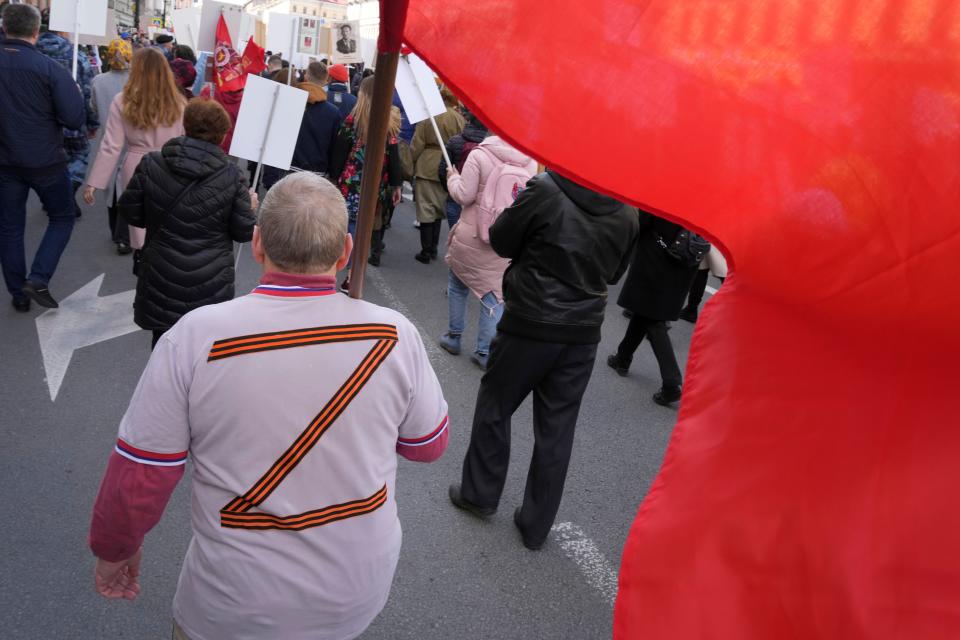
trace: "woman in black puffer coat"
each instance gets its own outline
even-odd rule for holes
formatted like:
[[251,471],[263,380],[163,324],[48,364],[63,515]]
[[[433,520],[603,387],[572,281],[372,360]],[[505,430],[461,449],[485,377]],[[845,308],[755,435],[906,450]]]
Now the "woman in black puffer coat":
[[131,226],[146,228],[146,241],[138,259],[138,281],[134,305],[136,325],[153,332],[153,344],[186,313],[199,307],[233,299],[235,278],[233,242],[248,242],[252,236],[256,198],[248,190],[244,175],[219,146],[232,124],[227,113],[217,102],[197,99],[189,103],[184,112],[185,136],[169,140],[159,152],[153,152],[143,158],[118,203],[120,213]]

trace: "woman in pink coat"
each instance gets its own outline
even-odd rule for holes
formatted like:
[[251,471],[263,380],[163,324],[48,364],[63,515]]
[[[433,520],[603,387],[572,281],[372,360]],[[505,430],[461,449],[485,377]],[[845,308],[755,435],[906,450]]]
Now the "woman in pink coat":
[[[122,92],[113,99],[102,140],[82,196],[88,204],[93,204],[95,189],[106,189],[114,175],[121,154],[126,150],[117,187],[119,195],[127,185],[141,159],[150,152],[157,151],[170,139],[184,135],[182,116],[186,102],[176,84],[168,63],[162,53],[153,47],[137,50],[133,57],[129,79]],[[130,245],[135,249],[142,248],[146,229],[130,227]]]
[[480,300],[477,345],[471,360],[482,369],[486,370],[490,344],[503,311],[502,278],[510,261],[497,255],[489,243],[489,228],[504,209],[511,205],[528,180],[536,173],[537,165],[532,159],[513,148],[496,136],[489,136],[469,156],[460,175],[455,168],[448,169],[448,189],[452,199],[464,207],[461,218],[451,231],[446,260],[450,268],[448,287],[449,329],[440,339],[440,346],[453,355],[460,354],[468,293],[472,292]]

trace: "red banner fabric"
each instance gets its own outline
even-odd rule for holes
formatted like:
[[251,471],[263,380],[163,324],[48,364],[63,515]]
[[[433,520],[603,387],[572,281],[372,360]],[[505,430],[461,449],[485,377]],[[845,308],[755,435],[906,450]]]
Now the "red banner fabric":
[[241,62],[244,73],[249,74],[258,74],[267,68],[265,61],[265,52],[263,48],[256,44],[252,36],[251,36],[246,45],[242,57]]
[[724,248],[734,272],[700,316],[691,347],[680,417],[660,472],[639,511],[623,551],[614,636],[647,640],[894,639],[960,638],[960,515],[955,494],[960,482],[960,424],[954,404],[960,380],[960,282],[954,268],[960,251],[960,3],[956,0],[612,0],[550,4],[532,0],[410,1],[404,38],[483,119],[505,138],[570,177],[697,229]]
[[245,87],[246,77],[241,59],[232,46],[232,41],[225,21],[222,14],[219,18],[215,35],[214,68],[215,82],[219,91],[224,92],[240,91]]
[[402,38],[407,11],[408,0],[380,0],[380,30],[378,42],[378,51],[382,53],[399,52],[402,42]]

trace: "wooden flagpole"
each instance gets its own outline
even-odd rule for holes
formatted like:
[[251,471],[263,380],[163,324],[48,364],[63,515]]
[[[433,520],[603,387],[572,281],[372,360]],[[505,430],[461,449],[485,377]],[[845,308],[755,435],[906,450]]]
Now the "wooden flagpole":
[[363,293],[363,286],[373,227],[379,196],[387,138],[387,131],[391,113],[394,88],[400,52],[379,52],[377,56],[372,103],[364,158],[365,162],[361,183],[361,193],[358,217],[354,241],[355,245],[350,279],[349,296],[361,300]]

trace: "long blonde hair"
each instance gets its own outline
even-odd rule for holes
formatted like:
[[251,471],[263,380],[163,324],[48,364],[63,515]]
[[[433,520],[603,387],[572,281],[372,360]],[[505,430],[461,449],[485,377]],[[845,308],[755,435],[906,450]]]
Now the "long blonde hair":
[[123,117],[136,128],[145,130],[161,126],[171,126],[181,119],[186,102],[176,83],[167,60],[161,52],[153,48],[144,48],[137,51],[133,55],[129,79],[123,90]]
[[[374,83],[374,77],[370,76],[362,81],[359,89],[357,102],[351,113],[357,140],[360,144],[366,144],[367,132],[372,104]],[[398,108],[392,106],[388,129],[388,139],[398,136],[401,126],[401,116]]]

